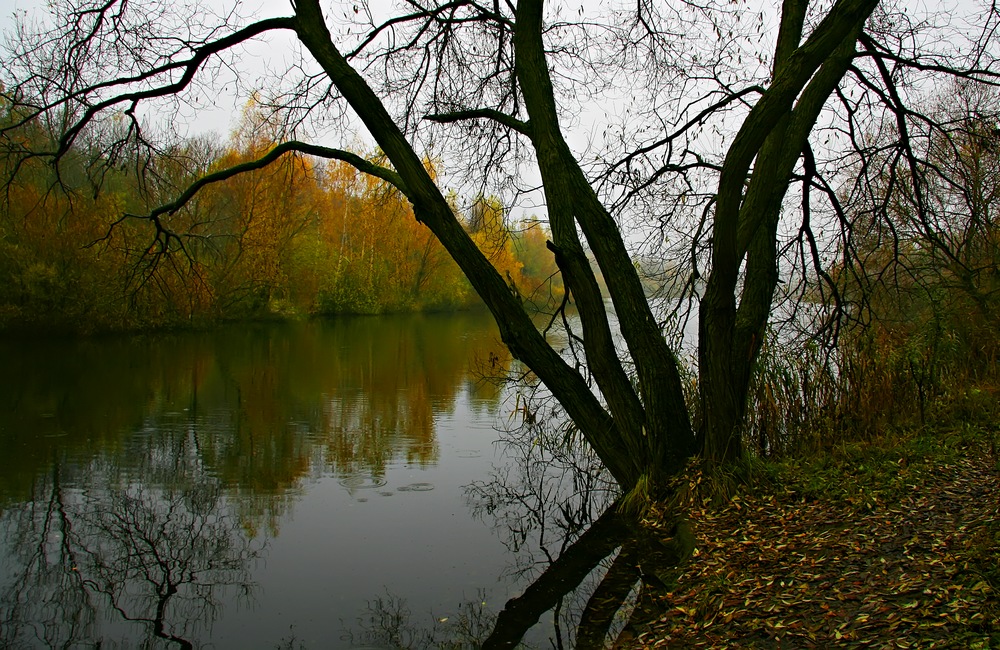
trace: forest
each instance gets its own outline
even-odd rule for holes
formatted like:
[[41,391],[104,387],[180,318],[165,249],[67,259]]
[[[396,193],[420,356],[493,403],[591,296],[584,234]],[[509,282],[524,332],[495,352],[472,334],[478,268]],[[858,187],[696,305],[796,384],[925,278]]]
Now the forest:
[[[897,413],[925,422],[940,398],[995,402],[1000,261],[996,220],[1000,67],[993,25],[1000,23],[996,6],[971,7],[960,17],[930,11],[919,21],[903,5],[867,0],[838,0],[830,6],[795,0],[745,21],[743,9],[725,4],[665,6],[643,2],[627,11],[564,21],[558,6],[530,0],[491,9],[466,1],[386,14],[370,8],[339,14],[312,0],[298,0],[283,14],[188,15],[164,7],[62,0],[49,9],[50,28],[21,20],[2,81],[4,186],[0,262],[0,321],[8,326],[123,329],[278,315],[456,309],[480,302],[491,312],[503,343],[558,404],[555,427],[580,434],[636,506],[663,493],[693,457],[728,472],[757,457],[883,428]],[[171,109],[204,110],[215,78],[230,66],[249,97],[226,144],[183,136],[161,120]],[[239,75],[240,53],[271,38],[301,58],[259,91]],[[541,308],[562,333],[558,341],[533,318]],[[352,150],[361,126],[375,144]],[[176,42],[154,36],[172,30],[193,34]],[[592,129],[583,147],[576,126],[587,119]],[[694,321],[697,342],[678,337]]]
[[[276,146],[264,112],[251,99],[232,134],[222,143],[213,134],[177,142],[137,168],[122,164],[93,180],[86,175],[106,154],[97,146],[73,148],[70,168],[56,172],[43,162],[5,158],[5,172],[11,176],[0,211],[0,329],[84,333],[206,326],[224,321],[328,315],[461,310],[483,307],[472,287],[432,233],[414,219],[412,208],[398,190],[344,162],[322,160],[303,154],[286,155],[274,165],[212,184],[172,216],[171,229],[182,223],[183,235],[150,242],[147,224],[125,217],[170,202],[198,177],[255,160]],[[533,309],[550,309],[563,299],[563,288],[552,253],[544,245],[551,236],[545,224],[533,218],[513,221],[496,198],[481,195],[468,200],[452,195],[453,208],[480,249]],[[44,146],[45,131],[37,126],[24,135],[28,146]],[[7,104],[3,118],[9,125],[14,118]],[[427,168],[433,173],[434,161],[426,159]]]

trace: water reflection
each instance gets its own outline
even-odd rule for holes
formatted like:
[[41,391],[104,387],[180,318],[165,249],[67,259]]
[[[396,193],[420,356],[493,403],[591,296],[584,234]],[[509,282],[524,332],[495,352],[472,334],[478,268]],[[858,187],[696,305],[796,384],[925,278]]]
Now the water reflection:
[[[482,597],[461,603],[453,616],[431,619],[415,614],[405,600],[390,593],[372,600],[348,640],[358,646],[414,650],[435,648],[496,650],[519,647],[583,648],[628,647],[628,642],[659,616],[660,603],[687,552],[680,540],[664,539],[620,513],[613,484],[592,453],[580,445],[568,444],[556,423],[566,421],[556,412],[534,407],[532,411],[540,416],[525,419],[504,437],[507,462],[496,468],[489,478],[466,486],[467,499],[473,514],[488,523],[511,551],[505,575],[523,586],[519,595],[506,601],[499,611]],[[530,635],[541,620],[549,638]]]
[[619,511],[618,488],[589,447],[577,443],[575,429],[560,407],[540,389],[529,395],[523,392],[516,400],[527,415],[503,434],[510,461],[495,471],[490,480],[473,483],[467,490],[472,512],[495,527],[513,553],[512,574],[532,579],[520,595],[509,600],[498,614],[491,632],[478,646],[488,650],[517,647],[537,621],[550,617],[552,632],[547,645],[557,648],[629,647],[628,642],[659,615],[660,602],[693,547],[691,539],[680,533],[669,539]]
[[252,568],[263,547],[247,538],[238,521],[229,515],[218,482],[199,477],[180,490],[150,489],[139,484],[117,482],[114,468],[95,462],[87,471],[86,484],[68,488],[63,465],[56,461],[49,476],[38,479],[33,500],[4,511],[0,524],[7,542],[2,564],[7,586],[0,596],[0,640],[5,648],[100,646],[120,635],[122,648],[129,645],[126,639],[145,638],[159,641],[149,647],[194,648],[191,638],[209,629],[222,610],[222,603],[251,599],[253,592]]
[[[537,619],[528,643],[560,647],[610,634],[641,573],[622,527],[598,516],[614,495],[595,458],[571,445],[550,445],[546,439],[560,414],[517,400],[505,403],[498,384],[482,380],[482,374],[504,375],[514,366],[485,315],[447,315],[232,327],[213,332],[79,341],[0,342],[10,372],[0,374],[0,647],[296,647],[508,647]],[[496,418],[521,424],[516,444],[494,449]]]
[[[466,390],[484,408],[496,408],[500,389],[469,371],[481,359],[492,359],[502,373],[510,366],[511,359],[481,314],[347,319],[334,322],[232,327],[210,333],[84,341],[0,341],[0,356],[8,363],[8,372],[0,373],[0,454],[4,466],[0,476],[0,504],[27,498],[36,475],[46,472],[53,456],[88,456],[96,451],[126,457],[145,457],[143,476],[157,483],[169,484],[175,472],[173,464],[192,455],[224,483],[250,495],[276,495],[295,488],[301,478],[328,470],[344,477],[379,479],[392,459],[401,458],[421,466],[436,462],[439,453],[434,432],[434,417],[452,411],[458,391]],[[170,444],[146,448],[149,438],[170,436]]]
[[578,539],[566,546],[518,596],[507,601],[498,614],[481,597],[458,605],[456,616],[434,619],[422,625],[426,618],[415,614],[406,601],[390,593],[369,602],[366,613],[347,637],[353,647],[405,649],[497,650],[520,647],[537,647],[523,641],[530,630],[547,615],[551,616],[553,634],[542,646],[558,649],[624,647],[658,617],[669,587],[661,578],[672,574],[683,558],[669,545],[644,533],[610,506]]
[[[8,371],[0,374],[0,646],[13,647],[92,645],[195,647],[216,636],[212,626],[269,598],[254,586],[261,572],[256,560],[266,557],[296,503],[330,476],[358,503],[374,495],[410,500],[403,508],[416,512],[413,500],[437,487],[426,475],[386,479],[390,466],[430,469],[440,461],[437,422],[453,417],[461,394],[461,408],[493,413],[499,404],[500,391],[472,370],[485,364],[501,374],[512,364],[486,315],[468,314],[232,327],[213,332],[82,340],[2,341],[0,347]],[[312,535],[309,544],[327,543],[327,552],[309,568],[319,577],[332,566],[373,559],[335,551],[338,535]],[[319,580],[300,586],[297,602],[314,600],[342,587]],[[364,526],[340,504],[334,516],[350,529]],[[462,443],[470,460],[482,455],[482,448]],[[304,549],[301,536],[293,554],[270,558],[278,564]],[[271,629],[288,630],[288,624],[276,619]]]
[[488,606],[486,600],[476,599],[459,604],[456,615],[432,619],[426,628],[414,620],[414,613],[405,600],[387,593],[370,601],[365,615],[358,623],[358,630],[347,634],[351,647],[412,650],[437,649],[479,649],[495,625],[496,616]]

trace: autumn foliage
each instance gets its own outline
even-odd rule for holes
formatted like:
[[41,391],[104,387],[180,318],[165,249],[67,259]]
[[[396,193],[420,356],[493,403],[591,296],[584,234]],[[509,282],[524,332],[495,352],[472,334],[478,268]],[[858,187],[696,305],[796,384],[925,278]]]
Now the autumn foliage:
[[[153,162],[143,175],[126,168],[113,177],[107,174],[100,190],[31,161],[17,169],[0,209],[0,328],[39,327],[78,331],[136,329],[223,320],[317,314],[455,310],[478,306],[480,301],[459,269],[430,231],[414,218],[411,205],[399,191],[345,163],[287,154],[275,164],[210,185],[162,224],[169,234],[157,231],[155,222],[127,215],[143,215],[172,200],[198,177],[259,158],[275,145],[265,117],[250,103],[240,125],[222,148],[203,140],[183,143]],[[513,225],[497,198],[475,197],[463,211],[456,196],[452,201],[473,239],[522,297],[539,308],[557,303],[564,295],[553,257],[546,247],[547,229],[535,220]],[[82,170],[90,154],[73,151]],[[5,160],[9,173],[15,160]]]

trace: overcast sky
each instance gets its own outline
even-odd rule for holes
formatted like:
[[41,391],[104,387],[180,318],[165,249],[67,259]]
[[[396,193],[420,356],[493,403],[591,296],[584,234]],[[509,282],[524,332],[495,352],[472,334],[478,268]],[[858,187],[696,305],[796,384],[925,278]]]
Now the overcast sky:
[[[186,129],[187,135],[197,135],[215,132],[226,138],[239,119],[244,105],[248,98],[245,93],[237,96],[234,76],[224,72],[213,88],[216,98],[214,104],[201,108],[197,112],[186,110],[178,116],[183,134]],[[245,55],[237,62],[245,83],[252,84],[266,75],[269,69],[283,69],[287,64],[291,48],[287,40],[283,42],[281,36],[271,35],[267,40],[249,44]],[[252,0],[241,2],[234,0],[199,0],[200,4],[221,13],[239,3],[243,15],[257,19],[274,16],[292,14],[288,0]],[[47,15],[47,2],[43,0],[0,0],[0,28],[6,40],[12,35],[16,18],[29,17],[44,20]]]

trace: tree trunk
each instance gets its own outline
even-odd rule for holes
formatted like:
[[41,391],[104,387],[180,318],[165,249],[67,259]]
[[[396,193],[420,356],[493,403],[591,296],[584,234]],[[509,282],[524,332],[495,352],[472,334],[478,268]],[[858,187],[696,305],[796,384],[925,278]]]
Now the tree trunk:
[[874,0],[840,0],[804,42],[800,44],[807,5],[806,0],[785,0],[776,48],[772,83],[751,111],[730,148],[720,177],[713,228],[712,268],[699,314],[699,355],[701,422],[699,440],[703,456],[711,464],[730,464],[743,458],[742,438],[750,383],[767,328],[773,297],[779,278],[777,268],[777,228],[782,204],[792,173],[822,108],[850,65],[862,27],[878,2]]

